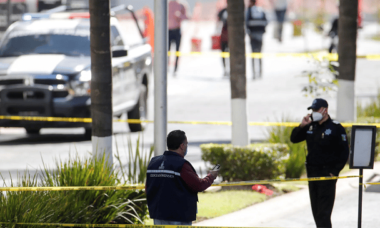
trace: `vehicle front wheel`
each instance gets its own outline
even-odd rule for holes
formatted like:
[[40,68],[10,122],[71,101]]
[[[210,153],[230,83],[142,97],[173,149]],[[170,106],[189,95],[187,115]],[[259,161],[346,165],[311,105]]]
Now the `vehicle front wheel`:
[[41,128],[25,128],[26,131],[28,135],[36,135],[40,134],[40,132]]
[[[146,120],[147,116],[147,90],[146,86],[142,85],[143,87],[141,90],[140,97],[138,102],[132,110],[127,113],[129,121],[131,119],[133,119]],[[131,132],[136,132],[143,131],[144,129],[145,124],[143,123],[128,123],[129,127]]]
[[85,128],[85,131],[84,136],[86,140],[91,140],[92,138],[92,128]]

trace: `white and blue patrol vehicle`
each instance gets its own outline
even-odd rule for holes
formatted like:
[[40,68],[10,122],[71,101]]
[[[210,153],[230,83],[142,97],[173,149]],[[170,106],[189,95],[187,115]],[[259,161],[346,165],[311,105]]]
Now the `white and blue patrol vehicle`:
[[[22,21],[15,22],[7,29],[0,43],[0,116],[82,117],[90,117],[91,93],[90,21],[88,12],[65,11],[51,14],[25,14]],[[150,45],[145,43],[141,35],[139,42],[131,44],[128,39],[128,29],[121,29],[120,23],[116,17],[111,17],[111,47],[113,51],[112,61],[113,99],[113,112],[115,117],[119,117],[126,112],[129,119],[136,119],[145,118],[147,113],[147,105],[148,85],[152,72],[152,58]],[[29,134],[38,134],[41,128],[74,127],[84,127],[87,135],[91,133],[91,124],[74,122],[53,122],[13,120],[2,119],[0,123],[0,127],[24,127]],[[132,132],[143,130],[141,124],[128,124]],[[132,23],[138,27],[136,18]]]

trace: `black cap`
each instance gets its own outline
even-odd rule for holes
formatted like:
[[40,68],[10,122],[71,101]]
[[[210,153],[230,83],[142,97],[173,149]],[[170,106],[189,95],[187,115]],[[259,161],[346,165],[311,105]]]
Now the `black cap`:
[[318,110],[322,107],[328,108],[328,104],[327,101],[321,98],[318,98],[314,100],[311,106],[306,109],[310,110],[308,109]]

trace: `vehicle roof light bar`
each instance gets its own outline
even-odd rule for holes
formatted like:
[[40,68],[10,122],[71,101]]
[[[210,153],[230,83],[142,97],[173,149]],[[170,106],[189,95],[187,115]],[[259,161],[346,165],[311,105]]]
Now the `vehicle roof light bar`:
[[28,21],[40,19],[49,18],[50,16],[50,14],[40,13],[26,13],[22,15],[22,21]]

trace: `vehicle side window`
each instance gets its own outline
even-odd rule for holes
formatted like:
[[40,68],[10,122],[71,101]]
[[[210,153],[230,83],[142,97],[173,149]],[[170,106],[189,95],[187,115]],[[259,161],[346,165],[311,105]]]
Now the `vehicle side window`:
[[141,18],[137,18],[137,23],[134,19],[133,15],[129,12],[125,12],[124,14],[116,15],[117,18],[119,23],[119,32],[123,35],[124,39],[125,45],[131,46],[140,45],[144,43],[144,41],[142,36],[140,32],[140,28],[144,28],[144,20]]
[[111,26],[111,46],[124,46],[124,44],[119,32],[115,26]]

